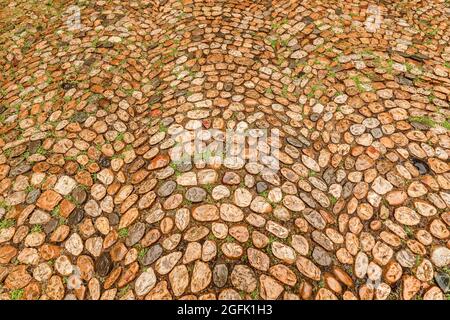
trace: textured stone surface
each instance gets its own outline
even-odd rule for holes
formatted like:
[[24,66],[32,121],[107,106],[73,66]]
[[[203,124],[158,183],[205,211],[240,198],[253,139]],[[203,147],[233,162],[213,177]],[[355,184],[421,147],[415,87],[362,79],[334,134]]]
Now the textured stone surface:
[[[254,0],[192,1],[9,1],[1,4],[0,93],[0,299],[285,299],[440,300],[448,298],[450,258],[449,73],[450,59],[448,1],[258,1]],[[64,14],[71,4],[80,6],[80,30]]]

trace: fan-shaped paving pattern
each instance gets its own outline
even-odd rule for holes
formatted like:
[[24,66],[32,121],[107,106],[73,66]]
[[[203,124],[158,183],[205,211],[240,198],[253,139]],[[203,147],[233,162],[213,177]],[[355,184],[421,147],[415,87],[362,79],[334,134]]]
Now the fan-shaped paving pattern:
[[[444,299],[449,290],[450,238],[449,111],[450,84],[449,1],[384,1],[377,5],[383,23],[372,33],[366,26],[375,1],[295,1],[205,0],[79,1],[82,30],[68,31],[66,8],[77,1],[34,3],[2,0],[1,34],[0,173],[0,297],[8,299]],[[247,144],[245,150],[233,149],[226,159],[220,149],[205,149],[224,137],[227,129],[247,133],[254,138],[265,132],[273,136],[264,144]],[[194,163],[176,158],[180,143],[188,156],[208,152],[208,156]],[[280,170],[273,172],[261,163],[249,161],[254,155],[268,164],[279,160]],[[192,141],[194,132],[201,133],[204,142]]]

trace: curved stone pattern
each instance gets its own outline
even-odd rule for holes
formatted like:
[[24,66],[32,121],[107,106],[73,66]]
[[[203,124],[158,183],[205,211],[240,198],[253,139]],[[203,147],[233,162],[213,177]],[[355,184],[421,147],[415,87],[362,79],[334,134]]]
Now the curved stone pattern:
[[449,108],[450,88],[450,51],[447,1],[308,1],[196,0],[84,1],[80,8],[48,1],[1,0],[0,31],[0,297],[4,299],[444,299],[449,292],[450,237]]

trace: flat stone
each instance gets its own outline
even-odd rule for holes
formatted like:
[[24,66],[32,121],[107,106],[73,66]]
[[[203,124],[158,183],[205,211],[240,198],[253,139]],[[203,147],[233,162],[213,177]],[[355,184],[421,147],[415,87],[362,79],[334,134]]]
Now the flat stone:
[[168,274],[171,271],[182,256],[182,252],[174,252],[163,256],[157,260],[154,267],[157,272],[162,275]]
[[223,203],[220,207],[220,218],[228,222],[238,222],[243,220],[244,216],[244,215],[241,209],[236,206],[232,204]]
[[192,273],[191,286],[191,291],[194,293],[201,291],[207,287],[211,281],[212,277],[212,273],[207,263],[205,263],[200,261],[196,261],[194,265],[194,268]]
[[272,244],[272,251],[275,256],[279,259],[289,264],[291,264],[295,262],[296,256],[295,251],[290,247],[279,242],[275,241]]
[[382,177],[380,176],[376,178],[375,179],[372,185],[372,189],[376,192],[381,195],[383,195],[387,193],[392,190],[393,187],[391,183]]
[[249,206],[252,200],[252,196],[250,192],[246,189],[242,188],[237,188],[234,193],[234,197],[233,202],[238,206],[243,208]]
[[135,285],[135,289],[136,295],[141,296],[146,294],[155,286],[156,282],[157,281],[156,276],[152,268],[148,268],[145,272],[141,273],[136,280]]
[[236,289],[249,293],[255,290],[257,286],[257,282],[254,274],[252,270],[248,267],[244,265],[236,265],[232,270],[230,278],[231,282]]
[[207,195],[206,191],[203,189],[198,187],[194,187],[188,189],[185,194],[185,198],[190,201],[194,203],[202,202],[206,197]]
[[431,261],[438,267],[445,267],[449,265],[450,263],[450,249],[440,246],[435,248],[434,248],[431,253]]
[[250,205],[250,209],[255,212],[258,213],[262,214],[267,213],[265,214],[272,212],[272,207],[266,200],[266,199],[261,196],[256,196],[253,200]]
[[80,255],[83,250],[84,246],[83,247],[83,242],[80,236],[76,233],[74,233],[68,238],[65,244],[65,247],[67,251],[76,256]]
[[321,272],[319,268],[312,263],[309,259],[299,256],[296,262],[297,269],[302,273],[302,274],[311,279],[317,281],[319,281],[321,276]]
[[225,264],[218,264],[214,267],[213,274],[213,281],[216,286],[220,288],[224,286],[226,284],[228,277],[228,269]]
[[254,268],[262,271],[266,271],[269,269],[270,263],[270,259],[266,254],[259,250],[257,250],[253,248],[249,248],[247,251],[247,254],[250,265]]
[[166,181],[158,188],[157,192],[158,196],[163,197],[167,197],[171,195],[175,190],[177,185],[177,183],[173,181]]
[[192,211],[192,215],[195,220],[204,222],[205,221],[214,221],[219,219],[219,210],[215,205],[211,205],[207,204],[206,205],[202,205],[194,208]]
[[446,293],[450,291],[450,275],[446,274],[448,273],[439,272],[435,274],[434,278],[436,282],[443,292]]
[[45,210],[50,211],[59,203],[62,198],[62,196],[52,190],[47,190],[43,193],[42,193],[37,202],[36,205],[41,208]]
[[188,270],[185,265],[180,265],[178,266],[177,266],[170,272],[169,277],[170,284],[175,296],[181,296],[185,291],[188,286],[189,282],[189,275]]
[[320,247],[319,246],[315,246],[312,252],[312,257],[315,262],[321,266],[327,267],[325,266],[330,266],[332,262],[332,259],[329,253]]
[[95,265],[95,270],[98,275],[102,277],[103,277],[107,276],[112,269],[112,264],[110,255],[107,253],[102,253],[97,259]]
[[153,263],[157,260],[158,260],[161,255],[162,255],[163,251],[162,247],[159,244],[155,244],[149,248],[142,260],[142,264],[145,266],[151,265]]

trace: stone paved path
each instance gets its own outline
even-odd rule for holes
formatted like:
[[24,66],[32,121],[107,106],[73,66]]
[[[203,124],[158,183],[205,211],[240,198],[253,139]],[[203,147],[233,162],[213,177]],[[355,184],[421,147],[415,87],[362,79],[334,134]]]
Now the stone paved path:
[[[450,272],[450,180],[449,163],[450,37],[448,0],[406,1],[308,1],[204,0],[58,1],[0,0],[0,26],[0,299],[449,299]],[[251,136],[244,149],[233,148],[228,155],[216,148],[228,129]],[[199,153],[204,156],[196,162],[177,161],[175,151],[181,146],[189,157]],[[81,21],[77,26],[75,6],[79,5]],[[279,162],[280,170],[269,170],[270,164]],[[271,136],[265,141],[256,139],[265,133]],[[248,160],[256,155],[262,162]]]

